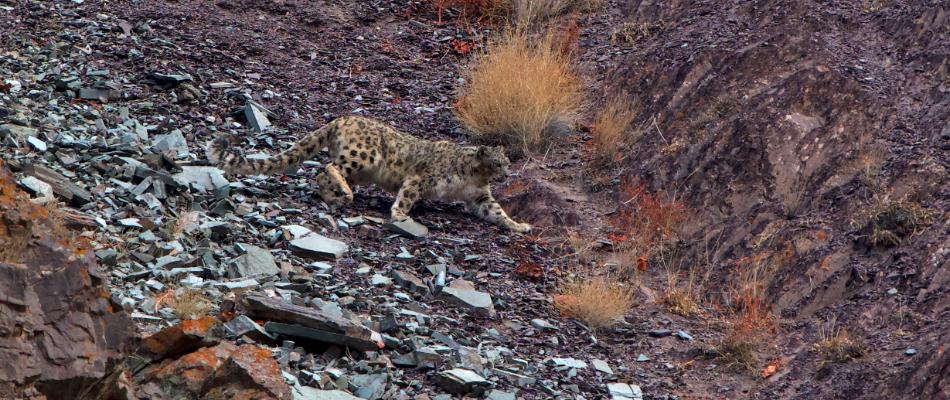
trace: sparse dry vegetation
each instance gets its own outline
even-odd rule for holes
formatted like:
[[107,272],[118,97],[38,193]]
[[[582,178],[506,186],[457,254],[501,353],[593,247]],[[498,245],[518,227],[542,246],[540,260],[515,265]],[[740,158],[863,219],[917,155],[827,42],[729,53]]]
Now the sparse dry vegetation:
[[178,318],[182,320],[195,319],[207,316],[210,311],[212,306],[211,300],[206,297],[200,290],[189,288],[181,288],[165,300],[166,304],[170,307]]
[[596,276],[577,280],[560,285],[559,290],[560,294],[555,296],[554,305],[563,317],[575,318],[584,322],[593,329],[607,328],[613,325],[626,314],[633,304],[633,295],[630,289],[605,276]]
[[525,32],[511,32],[489,44],[486,52],[476,59],[467,72],[467,83],[462,89],[456,105],[456,114],[461,123],[476,136],[486,141],[504,143],[522,151],[538,150],[560,132],[570,129],[581,109],[582,97],[580,83],[571,68],[569,59],[553,47],[552,34],[534,42]]
[[82,253],[88,250],[88,243],[78,237],[65,226],[65,220],[61,206],[56,201],[42,205],[32,202],[27,194],[18,189],[9,174],[2,172],[0,176],[0,208],[5,214],[0,222],[0,262],[12,262],[19,263],[31,257],[30,243],[41,236],[48,235],[51,240],[60,246],[71,248],[77,253]]
[[610,98],[600,111],[591,127],[591,142],[593,153],[593,165],[602,167],[618,161],[620,146],[635,116],[635,110],[626,96],[618,95]]
[[542,24],[556,17],[573,12],[587,12],[601,5],[602,0],[510,0],[514,22],[520,26],[530,26]]
[[851,222],[852,228],[857,229],[869,245],[881,247],[891,247],[900,244],[903,238],[913,235],[931,223],[934,213],[915,202],[910,201],[905,198],[894,200],[886,196],[879,196],[873,200],[869,206],[860,211]]
[[768,339],[775,330],[774,318],[765,296],[765,291],[778,262],[787,261],[789,256],[786,252],[762,251],[751,257],[744,257],[736,263],[736,275],[730,298],[732,305],[723,320],[726,326],[726,334],[716,348],[720,358],[730,366],[746,369],[753,368],[757,359],[755,352],[762,343]]
[[833,319],[829,322],[827,327],[823,325],[819,327],[819,339],[813,346],[814,351],[823,356],[826,362],[841,363],[845,363],[855,359],[863,357],[866,353],[865,347],[861,344],[853,340],[846,331],[837,326],[837,319]]
[[610,236],[624,276],[632,275],[636,270],[645,271],[651,261],[662,263],[671,264],[674,253],[670,245],[677,240],[678,230],[688,217],[688,209],[681,203],[674,199],[669,199],[661,193],[651,193],[644,186],[631,180],[626,180],[621,183],[618,193],[618,209],[609,222],[614,231]]

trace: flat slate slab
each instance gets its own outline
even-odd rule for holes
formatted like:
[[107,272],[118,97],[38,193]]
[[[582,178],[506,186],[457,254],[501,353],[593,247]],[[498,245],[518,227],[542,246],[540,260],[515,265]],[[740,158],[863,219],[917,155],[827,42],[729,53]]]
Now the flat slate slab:
[[334,260],[338,259],[349,250],[346,243],[314,233],[302,237],[291,241],[289,245],[292,252],[301,257],[319,260]]
[[402,221],[396,221],[390,222],[384,225],[384,228],[400,235],[414,239],[422,239],[428,235],[428,228],[425,226],[411,219],[407,219]]

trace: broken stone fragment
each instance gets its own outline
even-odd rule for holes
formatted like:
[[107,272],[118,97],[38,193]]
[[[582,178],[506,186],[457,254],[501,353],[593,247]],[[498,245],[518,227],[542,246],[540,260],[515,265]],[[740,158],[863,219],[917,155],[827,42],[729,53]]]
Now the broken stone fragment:
[[516,400],[516,393],[512,392],[502,391],[497,389],[493,389],[492,391],[487,394],[486,399],[491,400]]
[[159,152],[173,152],[176,157],[186,157],[189,153],[188,145],[181,131],[176,129],[167,134],[159,135],[154,138],[152,144],[153,149]]
[[322,390],[304,386],[298,386],[294,388],[295,390],[294,400],[360,400],[362,399],[347,392],[340,390]]
[[229,186],[229,182],[225,177],[223,171],[218,168],[209,166],[183,166],[181,172],[172,175],[172,179],[181,187],[192,188],[200,192],[221,190]]
[[614,373],[607,362],[599,359],[592,359],[591,361],[593,366],[596,370],[609,375]]
[[547,362],[556,368],[563,368],[584,369],[588,368],[586,362],[572,358],[552,358]]
[[439,293],[439,297],[452,304],[466,308],[478,315],[489,316],[493,316],[495,312],[493,306],[491,296],[486,293],[474,290],[469,282],[461,280],[455,280],[450,286],[446,287]]
[[271,355],[270,351],[254,345],[247,344],[237,347],[214,373],[212,379],[205,384],[210,387],[201,398],[215,400],[229,400],[237,398],[256,399],[271,399],[288,400],[292,399],[292,390],[285,382],[278,365]]
[[271,125],[267,117],[266,111],[260,106],[252,101],[248,101],[245,106],[244,113],[250,127],[256,131],[260,132],[270,127]]
[[219,324],[215,318],[209,316],[198,319],[182,321],[180,324],[166,328],[144,339],[140,353],[149,357],[154,360],[172,357],[191,352],[201,347],[213,346],[219,342],[222,335]]
[[244,303],[249,316],[277,322],[276,324],[272,322],[265,324],[265,328],[269,333],[306,338],[319,341],[338,344],[363,350],[378,350],[384,346],[380,334],[356,322],[330,312],[309,307],[286,303],[278,299],[268,297],[258,294],[253,294],[246,297]]
[[307,258],[321,260],[334,260],[338,259],[349,250],[346,243],[314,233],[301,238],[291,241],[289,245],[292,252],[296,255]]
[[428,228],[421,224],[411,219],[408,219],[400,221],[395,221],[385,224],[384,228],[395,233],[414,239],[420,239],[425,238],[428,234]]
[[540,331],[544,332],[551,331],[555,331],[559,329],[546,320],[542,319],[531,319],[531,325]]
[[237,338],[245,336],[259,342],[267,340],[274,341],[276,339],[264,330],[264,328],[245,315],[240,315],[224,324],[225,331],[229,336]]
[[394,281],[400,286],[414,293],[421,295],[426,295],[429,290],[427,285],[418,277],[410,272],[397,270],[393,270],[392,275]]
[[47,167],[36,164],[25,166],[23,170],[24,175],[32,176],[52,186],[53,191],[55,195],[71,205],[76,206],[81,206],[91,202],[93,198],[92,194],[74,183],[75,179],[70,179],[55,171]]
[[81,88],[79,91],[79,98],[86,100],[92,100],[102,102],[107,102],[111,100],[115,100],[121,98],[121,92],[112,89],[94,88]]
[[246,253],[234,259],[230,264],[228,270],[228,276],[233,279],[235,278],[256,277],[268,277],[276,275],[280,273],[280,269],[277,265],[270,251],[256,246],[240,242],[237,246],[245,251]]
[[390,377],[389,374],[381,373],[379,374],[372,374],[356,375],[351,378],[350,383],[357,387],[355,394],[358,398],[369,400],[377,400],[382,398],[385,392],[386,387]]
[[642,400],[642,392],[640,386],[624,383],[608,383],[607,387],[612,400]]
[[469,394],[479,396],[492,387],[492,384],[484,378],[471,370],[457,368],[444,371],[434,376],[434,379],[438,385],[448,392],[457,395],[465,395]]

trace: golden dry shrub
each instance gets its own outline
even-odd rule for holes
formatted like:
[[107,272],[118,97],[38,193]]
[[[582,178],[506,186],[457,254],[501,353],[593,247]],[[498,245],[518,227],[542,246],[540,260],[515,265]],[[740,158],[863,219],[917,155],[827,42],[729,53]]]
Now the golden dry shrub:
[[602,0],[511,0],[510,3],[511,12],[515,23],[521,26],[526,26],[542,24],[556,17],[573,12],[584,12],[593,10],[602,3]]
[[168,300],[168,304],[178,318],[182,320],[197,319],[207,316],[211,310],[212,306],[211,302],[200,290],[189,288],[182,288],[172,298]]
[[565,283],[559,286],[560,294],[554,297],[554,305],[563,317],[575,318],[584,322],[593,329],[607,328],[613,325],[625,315],[633,305],[633,295],[632,290],[604,277],[595,277],[590,279]]
[[615,96],[610,98],[598,113],[591,129],[593,160],[595,165],[604,166],[617,161],[620,145],[635,116],[633,108],[627,100],[620,96]]
[[465,74],[467,83],[461,89],[455,112],[460,122],[476,136],[486,141],[507,144],[523,151],[538,150],[560,131],[570,130],[581,110],[582,98],[580,82],[571,67],[569,58],[553,47],[553,35],[547,35],[538,40],[532,40],[526,32],[510,31],[500,38],[488,44],[487,48],[472,64]]

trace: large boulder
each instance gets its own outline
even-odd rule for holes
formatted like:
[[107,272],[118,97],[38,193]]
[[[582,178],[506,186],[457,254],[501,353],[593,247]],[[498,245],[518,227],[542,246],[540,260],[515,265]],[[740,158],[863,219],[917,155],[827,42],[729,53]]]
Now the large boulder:
[[93,252],[74,238],[71,233],[51,221],[49,209],[31,203],[24,194],[16,189],[14,179],[0,162],[0,360],[0,398],[19,398],[37,390],[48,399],[73,399],[80,393],[90,393],[100,389],[121,363],[125,352],[133,347],[133,325],[128,315],[118,306],[110,302],[104,275],[99,272]]

